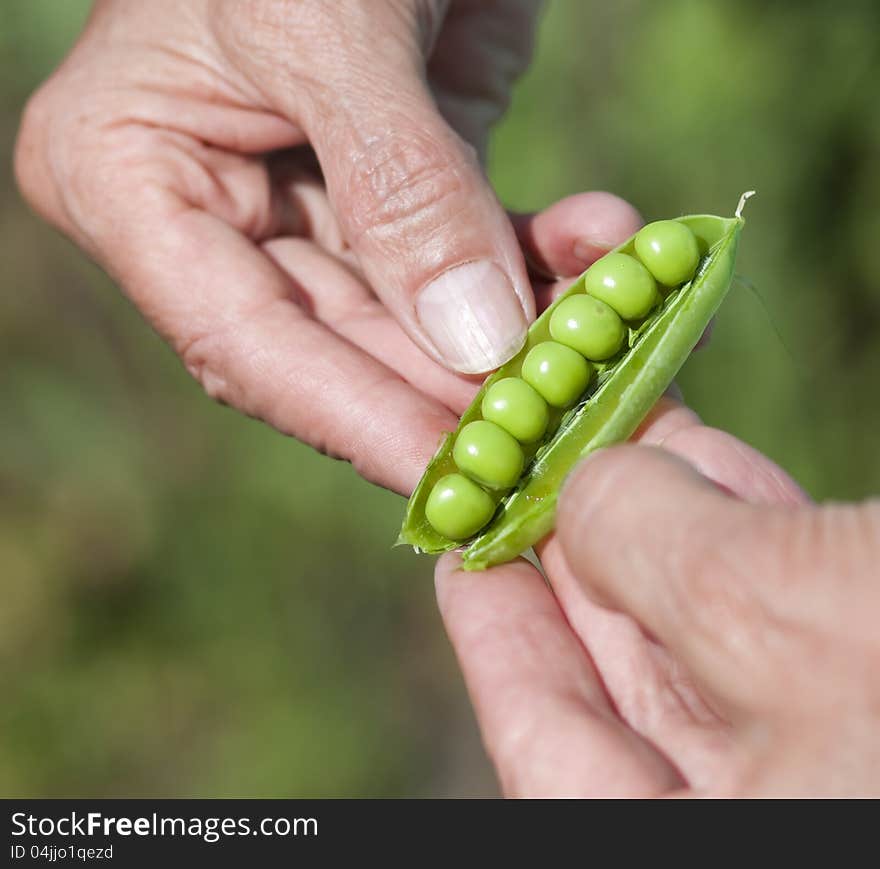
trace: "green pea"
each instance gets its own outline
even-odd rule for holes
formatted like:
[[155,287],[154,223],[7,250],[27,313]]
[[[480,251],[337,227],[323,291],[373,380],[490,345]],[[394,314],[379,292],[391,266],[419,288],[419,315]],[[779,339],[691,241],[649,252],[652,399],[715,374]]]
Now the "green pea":
[[483,420],[478,420],[465,425],[457,437],[453,450],[453,459],[460,470],[473,480],[489,488],[504,489],[513,486],[518,480],[523,468],[524,457],[521,447],[511,435],[495,423]]
[[636,258],[620,253],[611,253],[604,256],[590,267],[585,274],[584,281],[586,292],[609,305],[625,320],[639,319],[645,316],[660,298],[654,279],[648,270]]
[[586,358],[599,361],[607,359],[617,353],[622,346],[626,332],[625,328],[618,314],[606,303],[585,294],[575,294],[561,301],[552,313],[549,325],[550,333],[555,340],[575,350]]
[[531,386],[553,407],[564,408],[575,404],[588,385],[592,374],[592,367],[586,359],[574,350],[554,341],[545,341],[532,348],[523,361],[521,373],[522,378]]
[[487,523],[494,513],[495,506],[490,495],[475,483],[460,474],[454,473],[442,477],[433,487],[425,505],[425,515],[428,521],[437,532],[453,540],[463,540],[473,535]]
[[[667,297],[663,305],[653,276],[637,258],[634,234],[593,269],[587,284],[595,289],[594,305],[609,304],[620,315],[620,310],[604,291],[616,291],[628,317],[644,312],[645,304],[631,306],[632,285],[619,281],[621,273],[635,273],[635,285],[646,284],[649,309],[637,332],[622,323],[630,338],[612,358],[613,364],[596,361],[596,368],[602,367],[601,386],[592,391],[588,382],[594,367],[577,349],[573,339],[582,323],[569,324],[572,296],[584,297],[584,275],[576,280],[530,327],[526,346],[487,379],[451,437],[446,435],[409,501],[397,543],[408,543],[421,552],[438,553],[463,546],[462,565],[465,570],[478,570],[510,560],[550,532],[554,526],[558,492],[577,461],[596,450],[629,439],[683,364],[731,286],[739,237],[743,226],[742,207],[750,194],[744,194],[732,218],[696,214],[677,219],[692,232],[700,251],[699,274]],[[493,461],[513,444],[513,468],[521,461],[525,469],[512,487],[494,491],[475,478],[512,476],[474,467],[467,446],[475,446]],[[513,440],[514,426],[530,421],[526,401],[516,403],[514,393],[529,393],[529,387],[561,410],[549,410],[549,424],[537,443]],[[474,420],[502,439],[503,450],[492,449],[495,438],[471,438]],[[602,282],[610,270],[610,288]],[[458,471],[453,460],[465,466]]]
[[530,443],[538,440],[545,433],[549,420],[549,413],[547,405],[539,393],[525,381],[515,377],[508,377],[494,383],[487,391],[482,401],[481,410],[483,418],[498,425],[522,443]]
[[672,220],[660,220],[647,225],[635,236],[634,245],[638,257],[658,282],[671,287],[685,283],[692,278],[698,265],[700,256],[698,243],[692,231],[682,223]]

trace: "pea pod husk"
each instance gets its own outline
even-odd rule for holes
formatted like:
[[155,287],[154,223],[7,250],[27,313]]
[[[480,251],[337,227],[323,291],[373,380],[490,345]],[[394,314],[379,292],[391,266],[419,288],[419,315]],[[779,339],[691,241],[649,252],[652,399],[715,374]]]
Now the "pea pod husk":
[[[463,567],[469,570],[478,570],[516,558],[554,528],[557,497],[565,478],[577,461],[594,450],[628,440],[676,376],[729,290],[733,278],[737,244],[744,221],[739,215],[730,219],[705,214],[676,218],[694,231],[704,255],[692,280],[673,292],[641,323],[630,328],[628,346],[617,357],[597,366],[599,375],[575,408],[564,413],[558,412],[553,433],[547,441],[532,448],[526,468],[517,486],[501,500],[493,518],[470,542],[453,541],[439,534],[425,518],[425,503],[435,483],[444,475],[457,471],[451,454],[455,437],[464,425],[481,417],[481,401],[487,389],[499,379],[519,376],[524,358],[534,345],[550,339],[549,318],[561,299],[583,290],[583,275],[532,324],[522,351],[488,378],[453,433],[445,435],[408,504],[398,543],[412,545],[418,552],[439,553],[463,546]],[[634,255],[634,236],[614,250]]]

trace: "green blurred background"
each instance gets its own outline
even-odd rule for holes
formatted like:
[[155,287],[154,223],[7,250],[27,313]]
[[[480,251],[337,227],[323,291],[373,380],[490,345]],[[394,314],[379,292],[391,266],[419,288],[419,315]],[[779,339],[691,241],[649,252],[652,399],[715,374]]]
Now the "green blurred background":
[[[483,795],[495,792],[464,692],[434,608],[430,561],[391,548],[404,502],[363,483],[347,468],[208,401],[102,273],[25,210],[6,171],[0,181],[0,792],[5,796]],[[730,213],[743,189],[756,188],[738,264],[761,294],[738,289],[729,297],[710,344],[680,377],[685,394],[706,420],[734,432],[781,462],[818,498],[858,498],[880,491],[878,372],[880,368],[880,6],[875,2],[587,2],[556,0],[543,20],[536,58],[494,140],[491,172],[506,204],[520,210],[538,208],[579,189],[608,188],[633,201],[648,219],[696,211]],[[7,167],[19,113],[27,95],[61,58],[86,15],[87,0],[11,0],[0,20],[0,148]]]

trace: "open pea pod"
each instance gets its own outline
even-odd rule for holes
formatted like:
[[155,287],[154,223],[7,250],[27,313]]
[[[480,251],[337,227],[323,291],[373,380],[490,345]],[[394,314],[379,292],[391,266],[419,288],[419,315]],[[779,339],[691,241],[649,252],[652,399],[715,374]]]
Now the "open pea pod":
[[[567,410],[552,410],[548,433],[540,443],[525,447],[525,469],[514,488],[493,496],[498,504],[491,519],[469,540],[453,540],[438,532],[426,518],[426,504],[437,482],[458,470],[452,453],[456,437],[467,424],[482,419],[481,405],[487,390],[500,379],[521,376],[524,360],[532,348],[550,339],[550,321],[555,309],[569,296],[584,291],[583,275],[533,323],[522,351],[488,378],[453,433],[445,435],[409,502],[398,543],[412,545],[418,552],[439,553],[463,546],[463,568],[476,571],[511,560],[544,537],[554,526],[557,497],[563,482],[579,459],[597,449],[625,441],[632,435],[678,373],[726,295],[733,279],[738,239],[743,226],[742,207],[749,194],[744,194],[733,218],[705,215],[682,216],[674,220],[690,229],[699,244],[700,261],[691,279],[667,294],[642,321],[629,324],[628,339],[623,349],[611,359],[596,365],[597,374],[575,405]],[[613,251],[635,257],[635,235]]]

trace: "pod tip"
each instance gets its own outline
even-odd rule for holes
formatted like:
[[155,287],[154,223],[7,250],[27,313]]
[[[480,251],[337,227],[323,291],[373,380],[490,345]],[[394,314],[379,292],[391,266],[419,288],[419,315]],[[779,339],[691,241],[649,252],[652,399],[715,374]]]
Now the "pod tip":
[[756,191],[752,190],[751,191],[747,191],[742,194],[735,212],[735,217],[739,219],[742,217],[742,212],[746,203],[748,199],[755,195]]

